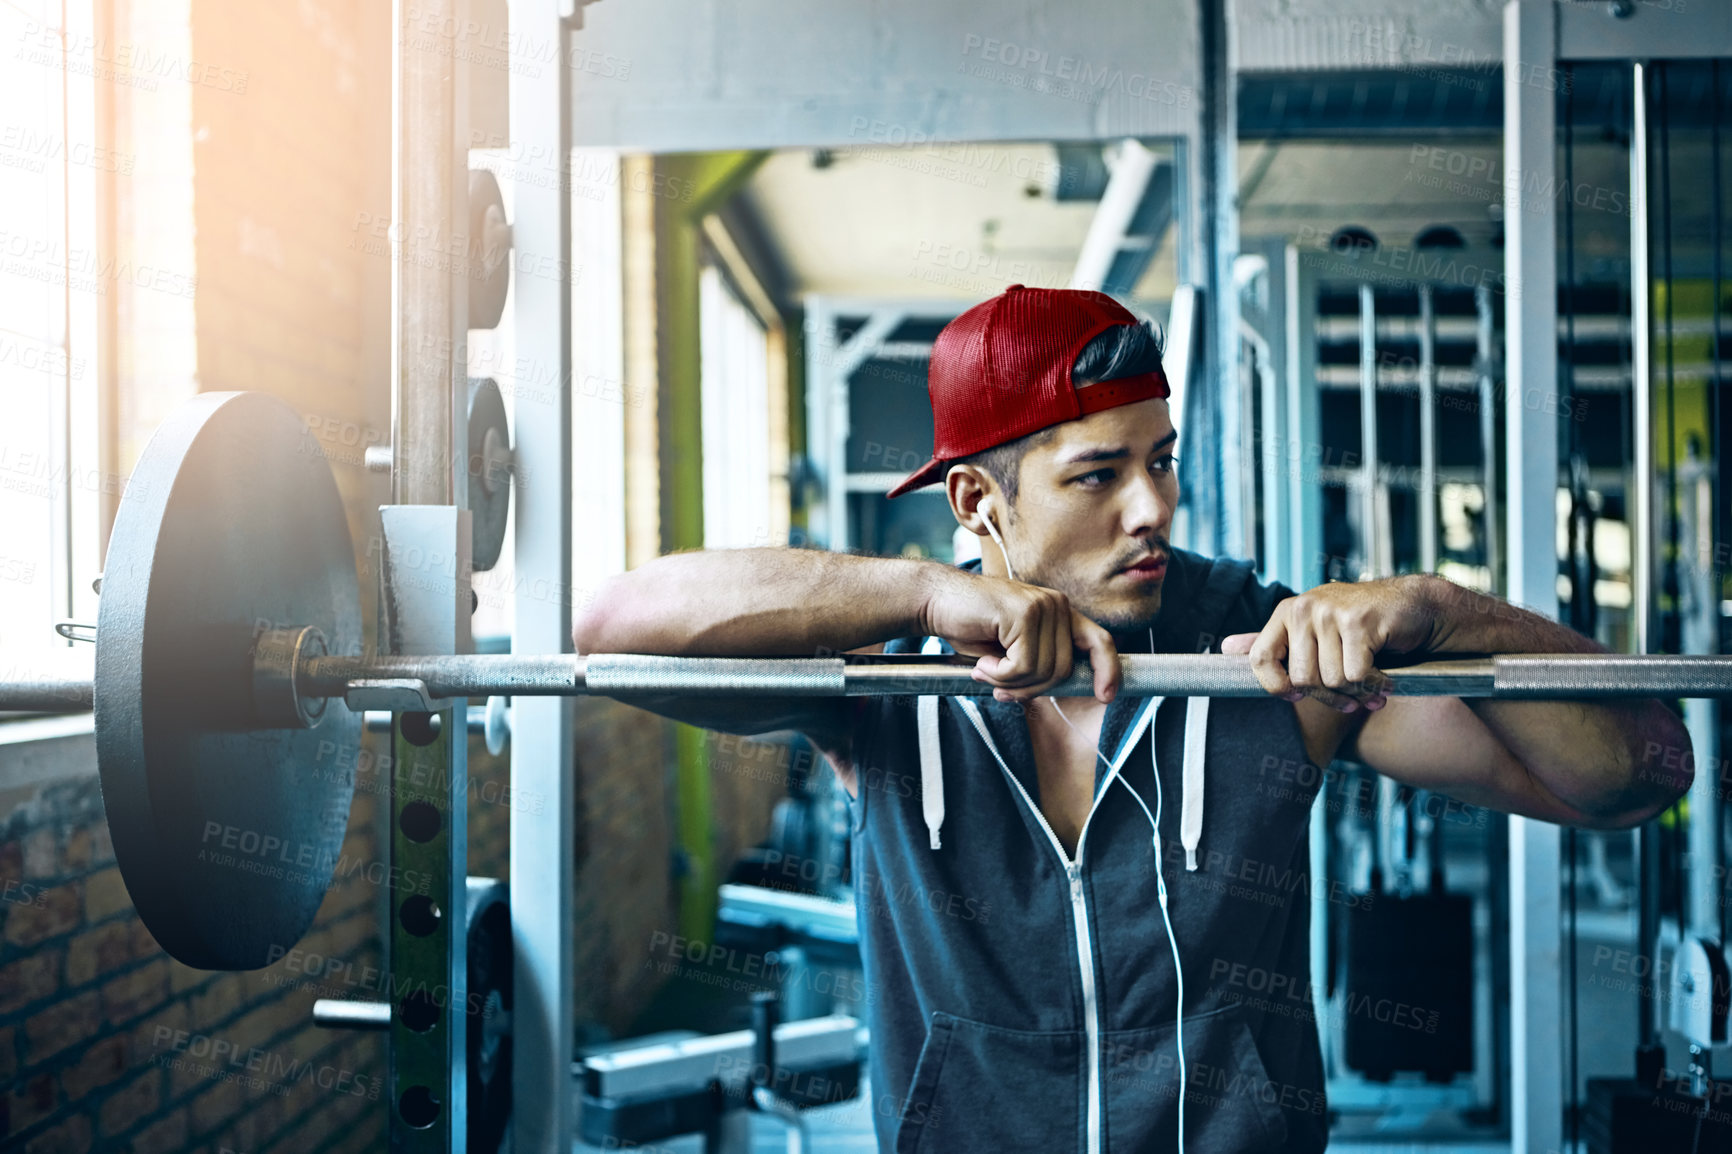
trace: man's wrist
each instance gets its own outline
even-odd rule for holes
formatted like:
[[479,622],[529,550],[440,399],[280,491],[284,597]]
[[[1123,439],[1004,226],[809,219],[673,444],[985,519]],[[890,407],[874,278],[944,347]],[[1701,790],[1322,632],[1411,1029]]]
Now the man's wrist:
[[930,636],[937,634],[935,623],[935,605],[941,599],[958,588],[958,583],[975,580],[977,575],[941,561],[922,560],[907,562],[915,566],[916,579],[912,582],[915,592],[914,612],[910,623],[913,635]]
[[1514,612],[1514,607],[1496,597],[1459,584],[1434,574],[1410,574],[1396,579],[1406,584],[1405,592],[1413,608],[1428,624],[1427,634],[1421,645],[1421,650],[1428,653],[1479,652],[1486,618]]
[[1420,648],[1427,652],[1443,652],[1455,632],[1464,595],[1475,596],[1474,592],[1433,574],[1410,574],[1397,579],[1407,585],[1404,591],[1411,598],[1415,608],[1428,622],[1428,633]]
[[1604,647],[1554,620],[1497,597],[1432,574],[1415,574],[1397,580],[1412,580],[1410,595],[1417,610],[1430,621],[1430,633],[1423,650],[1434,653],[1599,652]]

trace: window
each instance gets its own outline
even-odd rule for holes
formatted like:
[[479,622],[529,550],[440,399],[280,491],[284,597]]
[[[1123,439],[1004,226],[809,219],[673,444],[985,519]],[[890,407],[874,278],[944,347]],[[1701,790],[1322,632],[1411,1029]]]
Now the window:
[[769,347],[767,328],[736,292],[722,271],[713,264],[704,267],[700,282],[701,387],[705,548],[733,548],[784,544],[785,531],[779,531],[771,510],[773,469],[771,446]]
[[97,146],[93,69],[66,66],[66,44],[89,43],[90,5],[65,4],[63,25],[0,4],[0,42],[18,47],[0,72],[0,649],[7,663],[29,668],[66,655],[70,644],[56,635],[52,624],[62,618],[94,623],[102,517],[120,487],[103,466],[97,410],[100,391],[96,340],[99,310],[109,280],[101,275],[95,247],[98,181],[117,164],[113,151]]

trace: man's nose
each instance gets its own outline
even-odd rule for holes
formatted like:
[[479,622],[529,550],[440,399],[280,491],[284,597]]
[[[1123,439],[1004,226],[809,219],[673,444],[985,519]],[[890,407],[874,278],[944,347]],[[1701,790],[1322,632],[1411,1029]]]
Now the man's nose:
[[1167,538],[1174,507],[1160,490],[1155,478],[1146,475],[1141,481],[1132,484],[1126,491],[1126,503],[1123,515],[1124,529],[1128,535],[1139,538],[1152,534]]

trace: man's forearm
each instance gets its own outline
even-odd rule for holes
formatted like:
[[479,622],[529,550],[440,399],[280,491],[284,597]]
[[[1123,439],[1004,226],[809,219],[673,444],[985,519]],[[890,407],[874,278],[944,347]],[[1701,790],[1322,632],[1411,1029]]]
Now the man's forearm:
[[947,581],[975,579],[971,575],[938,562],[861,556],[805,549],[763,548],[683,552],[660,557],[606,582],[574,625],[574,639],[581,653],[623,652],[672,655],[760,655],[809,656],[821,650],[848,650],[919,632],[927,598]]
[[[1593,703],[1469,699],[1468,705],[1544,787],[1588,817],[1619,826],[1643,819],[1667,805],[1690,785],[1689,738],[1677,716],[1662,702],[1652,698]],[[1435,653],[1571,653],[1606,652],[1604,646],[1538,614],[1437,578],[1427,578],[1427,595],[1435,609],[1433,636],[1426,649]]]

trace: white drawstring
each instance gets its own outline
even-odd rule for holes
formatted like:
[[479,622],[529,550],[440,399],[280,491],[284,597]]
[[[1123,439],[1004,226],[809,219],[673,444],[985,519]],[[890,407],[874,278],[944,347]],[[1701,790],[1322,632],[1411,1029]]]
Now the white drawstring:
[[[941,847],[940,832],[945,816],[945,805],[939,733],[937,722],[939,698],[935,696],[922,696],[917,699],[917,722],[921,770],[923,817],[929,832],[930,849],[936,851]],[[927,638],[921,652],[929,654],[942,652],[942,643],[936,636]]]
[[1181,821],[1180,828],[1181,842],[1186,858],[1186,870],[1195,872],[1198,868],[1197,853],[1202,829],[1204,797],[1204,758],[1210,698],[1206,696],[1195,696],[1187,699],[1182,770]]

